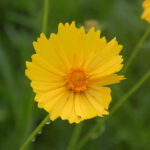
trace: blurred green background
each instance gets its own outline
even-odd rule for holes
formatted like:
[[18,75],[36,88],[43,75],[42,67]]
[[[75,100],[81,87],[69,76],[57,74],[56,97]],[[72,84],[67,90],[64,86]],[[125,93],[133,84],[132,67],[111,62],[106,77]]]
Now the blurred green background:
[[[34,51],[32,45],[32,41],[36,40],[41,32],[44,3],[42,0],[0,0],[0,150],[18,150],[19,147],[31,132],[41,121],[47,113],[43,110],[37,108],[37,104],[33,101],[34,97],[34,94],[30,86],[30,81],[24,76],[25,66],[25,61],[32,59],[30,58]],[[75,20],[77,26],[84,25],[88,29],[91,24],[102,30],[102,34],[110,41],[115,35],[120,44],[123,44],[124,48],[122,54],[126,62],[139,40],[144,33],[149,24],[140,18],[142,11],[142,0],[50,0],[49,9],[47,36],[52,32],[57,32],[57,27],[59,22],[70,22]],[[96,138],[98,133],[93,135],[93,136],[83,149],[88,150],[150,150],[150,82],[148,81],[108,120],[101,131],[102,133],[101,137]],[[58,119],[54,122],[52,122],[44,127],[40,134],[37,135],[35,141],[33,140],[28,148],[30,150],[65,150],[71,136],[74,124],[71,125],[67,123],[69,122]],[[150,68],[150,35],[142,46],[139,53],[127,74],[126,75],[127,79],[118,85],[112,86],[112,93],[113,99],[110,107],[114,105],[124,93],[138,81]],[[97,122],[97,119],[86,120],[85,122],[81,137],[87,132],[89,128]]]

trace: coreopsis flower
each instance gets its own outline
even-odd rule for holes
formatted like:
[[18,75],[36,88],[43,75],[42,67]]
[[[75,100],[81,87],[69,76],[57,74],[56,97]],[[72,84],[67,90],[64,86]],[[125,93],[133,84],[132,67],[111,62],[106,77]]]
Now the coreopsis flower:
[[123,65],[121,64],[123,60],[121,55],[119,54],[123,46],[117,44],[116,37],[109,42],[106,41],[105,37],[100,38],[100,31],[95,31],[95,29],[91,28],[88,33],[85,33],[84,27],[76,28],[74,21],[69,25],[67,22],[64,26],[61,22],[59,25],[57,34],[52,33],[48,39],[46,37],[43,32],[37,40],[37,42],[33,42],[33,44],[36,54],[32,55],[32,62],[26,62],[27,69],[26,70],[26,74],[31,81],[31,85],[33,89],[36,94],[35,99],[38,103],[38,107],[46,110],[50,115],[50,119],[54,120],[60,117],[64,120],[69,120],[70,123],[78,123],[83,120],[92,118],[97,116],[101,117],[109,114],[108,109],[109,105],[111,101],[111,89],[105,86],[116,83],[125,78],[121,75],[117,75],[116,72],[120,71]]
[[150,0],[145,0],[143,3],[144,12],[143,13],[141,17],[143,18],[141,19],[143,19],[150,23]]

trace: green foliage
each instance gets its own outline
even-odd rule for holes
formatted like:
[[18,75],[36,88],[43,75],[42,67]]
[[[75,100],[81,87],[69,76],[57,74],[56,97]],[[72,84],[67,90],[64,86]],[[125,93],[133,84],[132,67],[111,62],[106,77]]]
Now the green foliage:
[[[43,1],[37,0],[1,0],[0,3],[0,149],[5,150],[17,150],[31,132],[41,121],[45,117],[46,112],[37,108],[37,104],[33,101],[34,97],[33,91],[30,87],[30,81],[24,76],[25,66],[25,61],[30,59],[31,55],[34,53],[32,43],[40,34],[42,25],[43,7],[44,6]],[[116,36],[120,44],[123,44],[124,48],[122,53],[126,62],[136,45],[148,26],[148,24],[140,18],[142,12],[141,1],[131,0],[81,0],[50,0],[47,33],[57,32],[57,26],[59,22],[70,22],[75,20],[78,26],[83,25],[86,20],[93,19],[99,22],[99,28],[102,28],[102,35],[105,35],[109,40]],[[101,137],[97,138],[97,132],[83,149],[90,150],[113,150],[111,149],[120,150],[133,150],[150,149],[150,117],[149,119],[150,113],[149,109],[150,103],[150,83],[149,81],[137,92],[108,120],[103,128]],[[49,125],[44,127],[42,133],[36,137],[36,141],[27,148],[30,150],[65,150],[72,133],[73,125],[68,124],[68,122],[59,119]],[[150,55],[150,35],[142,46],[134,62],[126,74],[127,80],[123,81],[121,84],[113,86],[112,94],[113,100],[110,107],[114,105],[124,93],[130,89],[150,68],[150,63],[149,59]],[[97,122],[97,119],[86,120],[83,129],[81,137],[87,132],[90,127]]]

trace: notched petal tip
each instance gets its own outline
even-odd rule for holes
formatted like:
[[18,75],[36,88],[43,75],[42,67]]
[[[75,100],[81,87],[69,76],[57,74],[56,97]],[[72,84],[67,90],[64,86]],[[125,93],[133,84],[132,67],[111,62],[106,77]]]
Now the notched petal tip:
[[45,39],[47,39],[44,33],[41,33],[40,36],[40,38]]
[[120,75],[120,80],[124,80],[127,79],[124,75]]
[[106,37],[102,37],[101,40],[102,40],[105,42],[103,43],[107,43],[107,41]]
[[[43,108],[45,106],[43,104],[38,102],[37,106],[39,107],[37,108]],[[36,99],[33,100],[38,101]]]
[[57,35],[53,33],[50,34],[50,39],[53,38],[55,38]]
[[116,35],[112,40],[117,41]]
[[75,21],[72,21],[70,25],[70,26],[75,27]]
[[50,120],[54,121],[58,118],[56,118],[51,115],[50,116]]
[[80,123],[82,120],[72,120],[68,119],[70,120],[67,119],[65,120],[69,120],[67,121],[71,124],[75,123],[76,124]]
[[34,61],[38,56],[38,54],[33,54],[31,57],[32,61]]
[[118,47],[121,51],[123,49],[123,45],[119,44],[121,45],[118,45]]
[[105,109],[103,111],[102,117],[104,117],[104,115],[109,115],[109,111]]
[[58,34],[63,31],[64,27],[65,27],[63,23],[59,23],[58,28]]
[[100,30],[96,30],[96,32],[100,38],[101,31]]
[[27,68],[25,71],[25,75],[30,79],[31,79],[30,76],[29,70]]
[[38,48],[37,42],[35,41],[32,42],[32,43],[35,50]]
[[85,35],[85,30],[84,26],[81,26],[79,29],[81,32],[83,37],[81,38],[85,37],[83,35]]
[[95,32],[95,27],[91,27],[88,32],[88,33]]
[[75,28],[75,21],[72,21],[69,25],[69,22],[64,23],[66,24],[60,23],[59,22],[58,28],[58,32],[60,32],[66,28],[71,28],[69,27],[74,28]]
[[25,63],[27,68],[29,68],[29,67],[31,63],[32,62],[26,61]]
[[95,27],[91,27],[88,32],[87,34],[95,34],[96,37],[97,35],[100,39],[101,30],[96,30]]
[[60,28],[64,27],[63,23],[61,21],[58,25],[58,28]]
[[69,27],[69,23],[67,21],[65,24],[65,27]]
[[109,43],[113,43],[117,45],[118,45],[118,42],[116,37],[113,38],[113,39],[109,41]]
[[27,68],[25,71],[25,72],[26,77],[28,73],[27,72]]

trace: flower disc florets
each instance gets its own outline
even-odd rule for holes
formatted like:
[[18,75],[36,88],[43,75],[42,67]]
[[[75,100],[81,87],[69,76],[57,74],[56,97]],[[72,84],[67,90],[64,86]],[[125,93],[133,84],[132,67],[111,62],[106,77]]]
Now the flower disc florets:
[[69,73],[68,73],[66,77],[67,81],[68,87],[74,91],[74,92],[78,92],[85,91],[87,87],[88,79],[88,77],[86,73],[83,69],[76,68],[72,68]]

